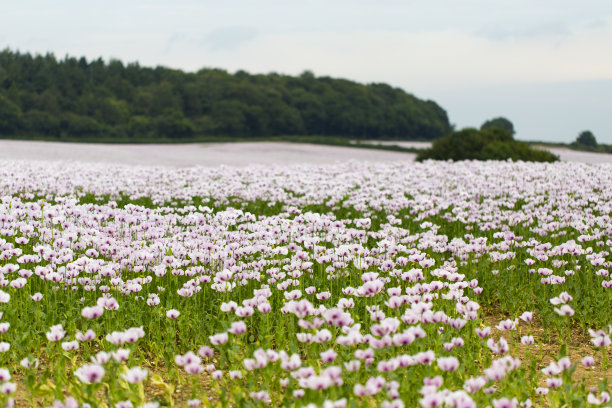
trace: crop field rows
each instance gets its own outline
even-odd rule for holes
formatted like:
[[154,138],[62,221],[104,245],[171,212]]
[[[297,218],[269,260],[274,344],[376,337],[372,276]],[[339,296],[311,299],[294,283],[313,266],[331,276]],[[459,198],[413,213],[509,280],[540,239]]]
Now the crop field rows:
[[348,163],[329,165],[170,168],[58,162],[1,161],[0,172],[0,403],[7,406],[152,408],[169,406],[302,407],[569,407],[610,406],[612,310],[612,166],[608,164],[494,162]]

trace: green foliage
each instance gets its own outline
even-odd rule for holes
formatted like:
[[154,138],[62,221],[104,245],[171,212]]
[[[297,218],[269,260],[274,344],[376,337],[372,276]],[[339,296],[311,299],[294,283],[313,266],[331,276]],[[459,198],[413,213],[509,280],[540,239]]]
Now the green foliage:
[[60,132],[60,120],[55,116],[45,111],[41,111],[36,109],[32,109],[25,113],[23,119],[24,124],[27,130],[34,133],[48,134],[54,136],[59,136]]
[[558,157],[549,152],[530,148],[527,144],[513,140],[512,134],[496,126],[479,130],[472,128],[466,128],[434,141],[431,148],[421,151],[417,157],[418,162],[429,159],[438,160],[506,160],[508,159],[528,161],[551,162],[558,160]]
[[104,128],[98,121],[88,116],[83,116],[69,112],[64,114],[61,121],[61,129],[68,134],[79,136],[95,136],[103,132]]
[[0,94],[0,133],[7,132],[13,132],[21,126],[21,119],[22,115],[21,110],[16,104],[7,98]]
[[612,145],[603,144],[599,144],[596,139],[593,133],[589,130],[585,130],[579,134],[576,140],[567,146],[574,150],[585,151],[599,153],[605,153],[612,154]]
[[171,138],[178,138],[189,137],[193,132],[193,124],[188,119],[183,116],[182,112],[172,109],[167,109],[163,114],[156,119],[156,125],[158,134],[166,135]]
[[580,133],[575,142],[575,143],[579,144],[583,146],[592,147],[597,147],[598,144],[595,137],[591,131],[587,130]]
[[480,129],[483,130],[494,128],[496,127],[504,130],[511,135],[515,134],[513,123],[509,120],[503,117],[496,117],[498,118],[491,119],[482,124]]
[[400,89],[384,84],[361,84],[346,80],[317,76],[308,71],[297,77],[274,74],[254,75],[241,71],[233,74],[217,69],[203,69],[193,74],[162,67],[149,68],[114,60],[107,63],[100,59],[90,61],[68,57],[59,61],[51,54],[34,56],[5,50],[0,52],[0,136],[73,140],[157,141],[200,139],[210,137],[244,139],[292,135],[360,139],[433,140],[449,133],[451,129],[446,112],[434,102],[420,100]]

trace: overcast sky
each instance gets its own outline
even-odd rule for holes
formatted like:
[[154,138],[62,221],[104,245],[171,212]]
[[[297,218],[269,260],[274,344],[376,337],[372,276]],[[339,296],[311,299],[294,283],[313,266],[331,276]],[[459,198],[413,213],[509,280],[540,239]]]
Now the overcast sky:
[[212,1],[196,0],[54,0],[2,0],[0,15],[0,47],[32,53],[52,52],[58,57],[114,58],[149,66],[161,65],[193,71],[203,67],[223,68],[233,72],[240,69],[253,73],[275,72],[294,75],[309,69],[319,76],[325,75],[365,82],[387,82],[421,98],[434,100],[447,110],[451,122],[459,127],[478,126],[487,119],[502,115],[513,121],[519,139],[572,142],[581,130],[590,129],[600,142],[612,143],[612,0],[576,0],[323,0],[319,1],[261,0]]

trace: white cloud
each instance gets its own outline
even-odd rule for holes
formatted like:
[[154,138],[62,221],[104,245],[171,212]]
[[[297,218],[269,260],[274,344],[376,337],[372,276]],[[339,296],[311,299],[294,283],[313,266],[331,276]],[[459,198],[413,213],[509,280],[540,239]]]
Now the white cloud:
[[258,72],[274,71],[295,74],[309,68],[318,74],[339,76],[365,81],[388,81],[398,85],[405,85],[410,89],[416,87],[423,89],[474,84],[525,82],[548,82],[605,79],[612,79],[612,53],[606,52],[612,42],[612,29],[603,27],[596,29],[580,29],[560,38],[556,35],[514,36],[499,40],[457,31],[445,31],[413,34],[381,31],[342,33],[300,33],[285,35],[261,35],[243,45],[237,53],[228,52],[222,55],[204,52],[200,58],[206,65],[221,66],[231,70],[242,69]]
[[234,51],[246,43],[256,38],[258,34],[258,30],[252,27],[236,26],[225,27],[212,30],[204,37],[203,44],[206,45],[212,51],[230,52]]

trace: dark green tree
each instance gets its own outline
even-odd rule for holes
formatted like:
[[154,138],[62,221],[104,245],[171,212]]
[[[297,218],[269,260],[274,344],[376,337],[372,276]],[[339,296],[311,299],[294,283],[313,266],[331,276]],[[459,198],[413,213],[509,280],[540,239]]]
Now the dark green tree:
[[598,144],[594,135],[591,131],[587,130],[580,132],[575,142],[583,146],[591,147],[595,148],[599,145]]
[[72,113],[73,112],[68,112],[63,115],[60,123],[61,129],[64,135],[82,137],[94,137],[102,134],[104,130],[104,126],[94,119],[88,116],[84,116]]
[[59,136],[61,130],[60,125],[60,120],[56,116],[44,111],[41,111],[33,109],[24,114],[23,121],[27,130],[33,133],[49,135],[55,137]]
[[193,133],[193,125],[188,119],[183,116],[182,112],[172,109],[168,109],[156,119],[157,134],[162,137],[166,137],[172,139],[190,137]]
[[516,134],[515,133],[514,127],[513,123],[509,120],[503,117],[498,117],[493,119],[488,120],[481,125],[481,130],[489,129],[495,127],[500,128],[508,132],[512,135]]
[[0,94],[0,134],[6,134],[11,135],[18,130],[19,130],[22,124],[22,113],[20,107],[7,98]]

